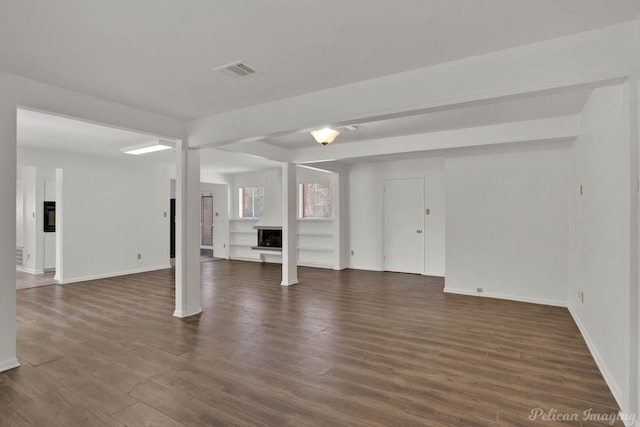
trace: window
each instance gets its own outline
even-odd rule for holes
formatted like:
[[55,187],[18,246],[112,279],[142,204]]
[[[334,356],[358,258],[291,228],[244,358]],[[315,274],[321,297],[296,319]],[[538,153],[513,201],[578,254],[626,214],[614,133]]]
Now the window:
[[264,207],[264,186],[254,186],[250,187],[239,187],[239,218],[258,218],[263,215]]
[[331,197],[330,182],[320,182],[318,183],[304,183],[299,185],[299,218],[331,218]]

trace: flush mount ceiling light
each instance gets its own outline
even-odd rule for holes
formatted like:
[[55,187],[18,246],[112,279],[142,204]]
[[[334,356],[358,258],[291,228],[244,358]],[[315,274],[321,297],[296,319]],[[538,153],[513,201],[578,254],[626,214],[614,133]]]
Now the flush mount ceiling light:
[[127,154],[135,155],[139,155],[170,149],[174,148],[173,144],[166,141],[157,140],[149,143],[144,144],[131,147],[124,148],[120,150]]
[[336,130],[329,128],[323,128],[317,130],[311,131],[310,134],[315,138],[316,142],[321,143],[319,144],[326,145],[332,143],[339,134],[340,132]]

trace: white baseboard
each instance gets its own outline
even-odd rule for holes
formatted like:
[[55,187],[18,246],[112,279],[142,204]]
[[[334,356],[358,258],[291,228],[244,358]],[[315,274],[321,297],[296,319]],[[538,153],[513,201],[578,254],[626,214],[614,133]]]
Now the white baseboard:
[[202,313],[202,309],[203,308],[199,307],[192,312],[188,312],[176,309],[173,314],[174,317],[180,318],[184,318],[196,315]]
[[370,271],[377,272],[382,272],[386,271],[384,269],[374,268],[359,267],[357,266],[350,265],[347,267],[346,268],[354,270]]
[[43,270],[36,270],[25,268],[24,267],[16,266],[16,270],[26,273],[31,274],[43,274],[46,272]]
[[447,287],[445,285],[444,292],[447,293],[465,295],[479,297],[501,299],[522,302],[538,304],[561,307],[567,307],[566,301],[561,301],[539,298],[525,297],[514,295],[508,295],[488,292],[478,293],[470,290]]
[[169,265],[158,266],[118,272],[87,276],[67,279],[59,280],[59,283],[63,285],[74,283],[87,281],[121,276],[126,275],[135,274],[171,268],[171,264],[167,264]]
[[18,358],[13,358],[0,362],[0,372],[6,371],[20,366],[20,364],[17,359]]
[[569,305],[568,309],[574,321],[578,327],[601,373],[620,408],[624,409],[622,403],[622,394],[618,386],[597,349],[586,328],[573,308]]

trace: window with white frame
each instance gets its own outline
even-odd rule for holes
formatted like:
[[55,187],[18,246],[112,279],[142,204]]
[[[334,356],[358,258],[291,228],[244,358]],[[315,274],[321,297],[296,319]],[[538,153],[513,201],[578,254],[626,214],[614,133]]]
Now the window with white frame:
[[315,183],[303,183],[299,185],[299,218],[315,218],[326,219],[331,218],[331,188],[329,182],[319,182]]
[[264,187],[262,186],[239,187],[239,218],[258,218],[262,217],[264,210]]

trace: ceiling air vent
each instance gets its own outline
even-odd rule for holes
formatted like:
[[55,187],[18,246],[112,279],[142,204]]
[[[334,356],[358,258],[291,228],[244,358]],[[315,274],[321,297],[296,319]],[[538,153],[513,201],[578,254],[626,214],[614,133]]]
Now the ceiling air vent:
[[352,124],[350,125],[340,126],[338,129],[351,132],[361,130],[365,129],[364,128],[362,125],[358,124]]
[[251,76],[256,74],[255,70],[240,61],[238,61],[218,67],[217,67],[212,70],[216,71],[220,71],[229,77],[238,78],[242,78]]

